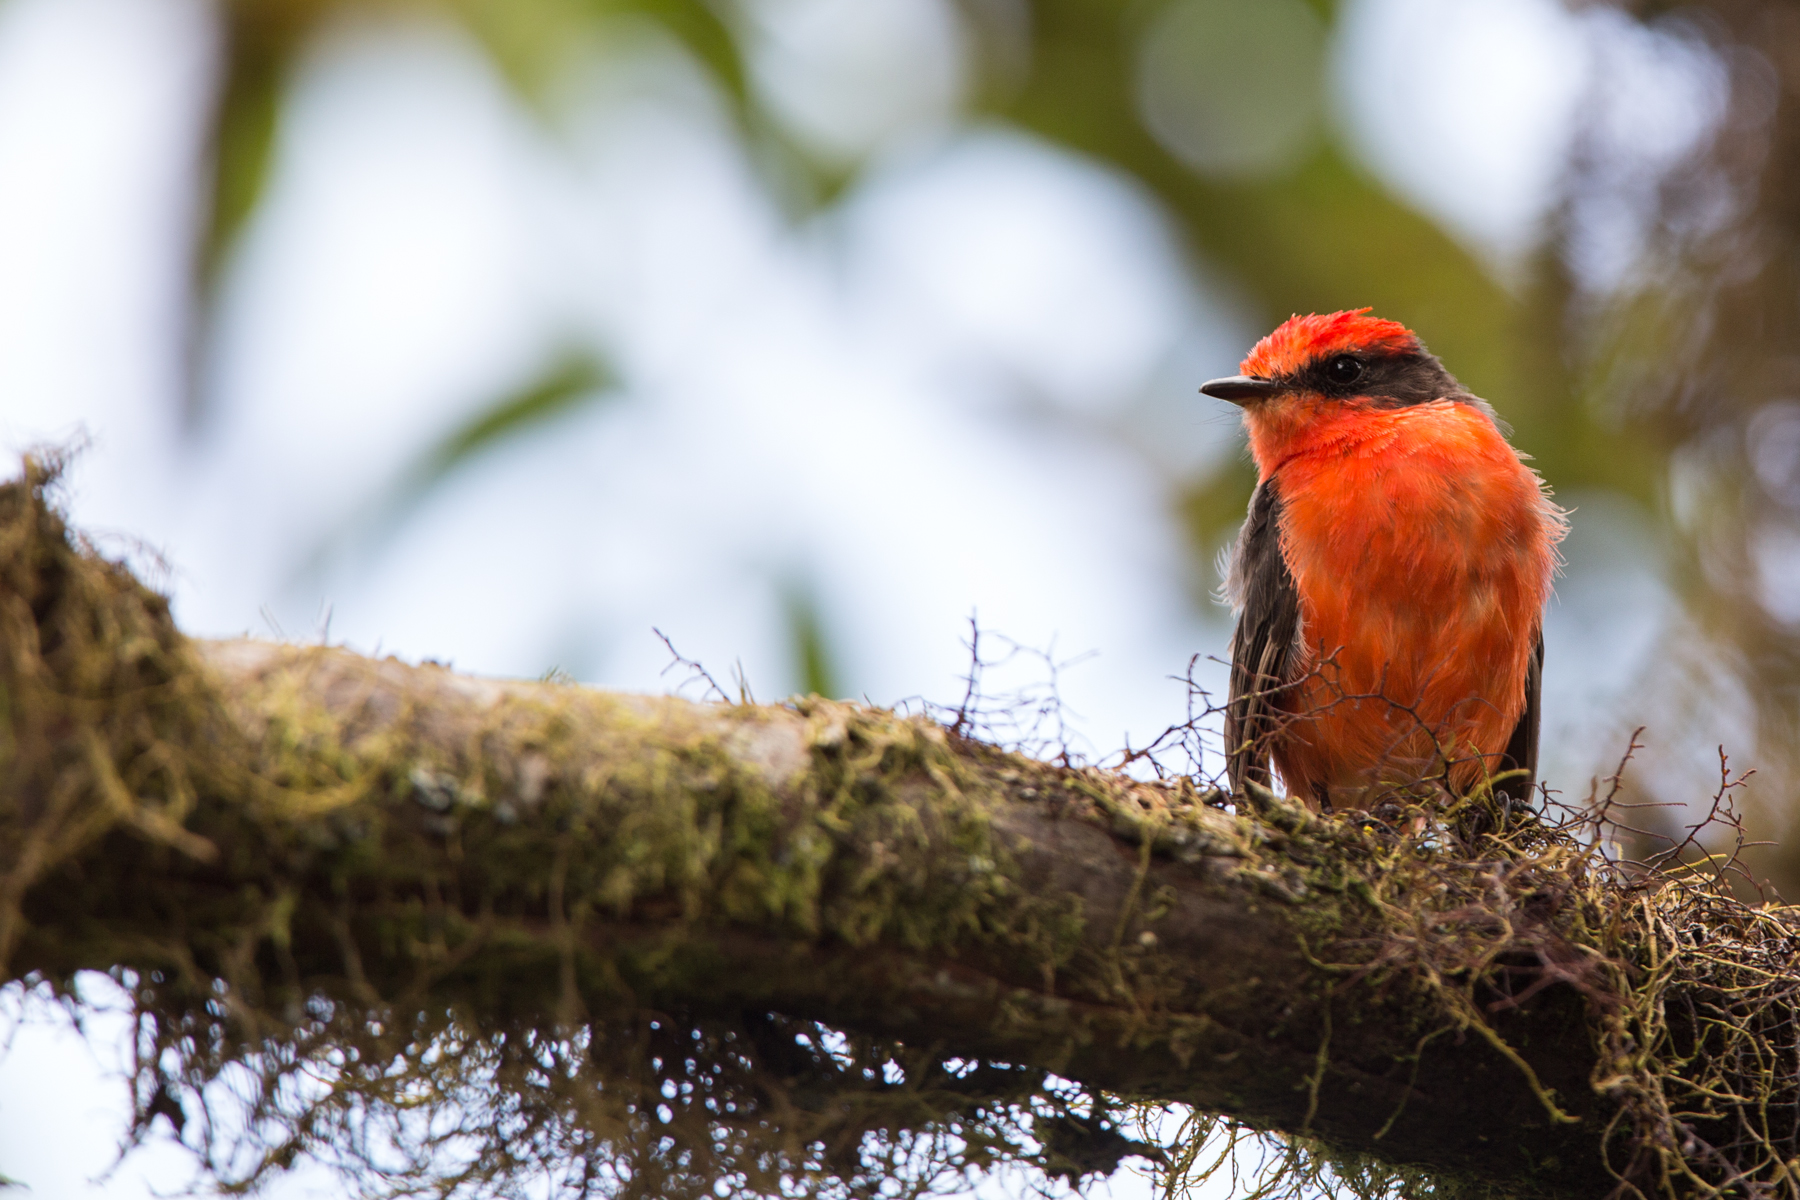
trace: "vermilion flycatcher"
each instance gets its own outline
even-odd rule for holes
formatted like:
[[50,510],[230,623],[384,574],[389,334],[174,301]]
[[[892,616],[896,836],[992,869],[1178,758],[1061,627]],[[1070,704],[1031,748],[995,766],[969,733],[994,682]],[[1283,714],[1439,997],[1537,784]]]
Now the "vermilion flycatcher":
[[1247,780],[1268,786],[1270,757],[1291,794],[1316,808],[1367,808],[1384,795],[1431,782],[1465,796],[1491,780],[1498,795],[1523,802],[1535,783],[1543,645],[1540,626],[1567,521],[1541,481],[1507,442],[1489,405],[1463,388],[1404,325],[1368,316],[1366,310],[1291,318],[1254,347],[1235,376],[1207,382],[1202,392],[1240,405],[1260,480],[1230,559],[1226,590],[1237,615],[1225,733],[1231,783],[1240,794]]

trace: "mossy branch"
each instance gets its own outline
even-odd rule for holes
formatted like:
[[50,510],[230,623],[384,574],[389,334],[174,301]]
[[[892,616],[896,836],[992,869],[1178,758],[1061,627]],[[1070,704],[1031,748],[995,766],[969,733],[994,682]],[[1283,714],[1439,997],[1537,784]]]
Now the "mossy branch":
[[[43,496],[49,472],[0,489],[0,973],[66,987],[79,970],[113,971],[155,1026],[140,1078],[140,1108],[167,1113],[184,1082],[194,1095],[229,1062],[330,1062],[333,1086],[384,1054],[414,1064],[409,1086],[447,1087],[415,1045],[473,1029],[511,1031],[487,1046],[581,1044],[585,1075],[457,1069],[503,1090],[550,1089],[577,1113],[623,1071],[594,1031],[732,1028],[733,1046],[759,1045],[759,1136],[780,1140],[783,1118],[835,1155],[872,1129],[920,1127],[1013,1070],[1041,1089],[1046,1071],[1112,1097],[1176,1101],[1522,1195],[1602,1196],[1612,1187],[1601,1146],[1615,1111],[1593,1089],[1598,1025],[1580,987],[1547,986],[1521,1004],[1480,1005],[1489,983],[1431,967],[1442,955],[1394,953],[1396,920],[1379,880],[1393,839],[1276,804],[1278,822],[1230,813],[1187,781],[1153,785],[1096,769],[1066,770],[958,738],[927,720],[814,697],[775,706],[699,704],[553,684],[489,680],[327,648],[182,638],[158,596],[72,540]],[[820,1118],[828,1109],[755,1033],[768,1020],[815,1022],[936,1063],[938,1092],[912,1092],[913,1114]],[[315,1114],[272,1141],[244,1178],[328,1143]],[[1560,937],[1519,882],[1507,946]],[[1416,918],[1419,939],[1479,939],[1482,921],[1441,911]],[[368,1115],[388,1077],[372,1067],[337,1111]],[[636,1116],[584,1115],[599,1140],[640,1137]],[[517,1095],[485,1101],[520,1120]]]

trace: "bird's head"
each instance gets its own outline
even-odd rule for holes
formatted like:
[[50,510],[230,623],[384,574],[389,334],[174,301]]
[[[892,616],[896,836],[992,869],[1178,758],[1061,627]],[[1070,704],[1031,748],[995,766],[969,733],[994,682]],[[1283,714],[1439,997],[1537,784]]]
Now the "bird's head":
[[1292,317],[1256,344],[1240,365],[1241,374],[1208,381],[1201,392],[1242,406],[1254,456],[1266,468],[1265,457],[1282,458],[1284,449],[1298,439],[1324,435],[1330,426],[1373,410],[1400,408],[1440,399],[1480,403],[1456,381],[1413,332],[1398,322],[1372,317],[1366,309]]

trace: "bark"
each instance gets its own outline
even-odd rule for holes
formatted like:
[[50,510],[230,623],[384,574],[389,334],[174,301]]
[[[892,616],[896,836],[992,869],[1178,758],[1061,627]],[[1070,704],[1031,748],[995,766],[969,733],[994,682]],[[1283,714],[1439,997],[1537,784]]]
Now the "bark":
[[[1533,1191],[1592,1195],[1605,1188],[1588,1079],[1593,1055],[1577,998],[1552,990],[1497,1025],[1580,1124],[1555,1123],[1523,1074],[1479,1036],[1451,1033],[1431,1040],[1415,1064],[1420,1037],[1446,1026],[1443,1011],[1404,975],[1345,976],[1313,957],[1375,928],[1334,886],[1330,843],[1201,806],[1154,830],[1147,787],[1094,772],[1062,772],[881,713],[821,702],[799,708],[707,705],[545,684],[483,680],[330,650],[237,641],[206,644],[205,662],[252,744],[267,744],[270,702],[313,731],[315,756],[332,742],[359,760],[358,772],[400,782],[327,812],[198,814],[189,824],[233,843],[197,857],[147,848],[144,834],[121,831],[97,840],[26,895],[28,924],[12,972],[163,966],[160,948],[134,961],[129,945],[163,947],[191,917],[250,887],[351,893],[388,915],[444,904],[407,881],[458,880],[462,918],[485,927],[455,939],[462,958],[434,987],[490,991],[511,975],[496,1004],[562,1000],[551,899],[530,877],[589,878],[580,856],[637,837],[667,856],[668,809],[706,810],[724,769],[766,783],[774,815],[736,866],[821,836],[812,892],[794,880],[746,879],[721,848],[668,858],[661,886],[636,884],[623,905],[598,904],[581,924],[580,979],[619,978],[582,989],[588,1012],[622,1004],[724,1013],[755,1007],[1040,1066],[1111,1093],[1182,1101],[1354,1149]],[[835,791],[843,759],[870,745],[866,722],[940,744],[957,778],[903,766],[896,792],[929,834],[877,844],[883,823],[822,835],[815,796]],[[951,832],[973,796],[990,819],[999,873],[1060,918],[1059,945],[1009,922],[1010,889],[994,889],[956,937],[938,928],[948,902],[931,889],[970,886],[941,860],[966,851]],[[287,969],[314,986],[347,970],[341,938],[323,927],[290,930]],[[612,789],[612,800],[570,849],[553,822],[538,824],[554,787]],[[367,986],[397,988],[419,971],[416,953],[358,936],[357,960]],[[286,849],[310,822],[335,826],[319,861],[299,870]],[[380,816],[344,822],[345,812],[371,804]],[[275,760],[261,774],[274,779],[293,767]]]

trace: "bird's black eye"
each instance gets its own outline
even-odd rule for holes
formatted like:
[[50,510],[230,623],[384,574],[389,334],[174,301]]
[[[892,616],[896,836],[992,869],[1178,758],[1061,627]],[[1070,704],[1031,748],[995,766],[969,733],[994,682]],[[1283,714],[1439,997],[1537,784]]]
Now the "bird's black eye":
[[1325,375],[1333,384],[1344,385],[1354,384],[1362,375],[1364,367],[1362,362],[1350,355],[1339,355],[1329,360],[1325,365]]

